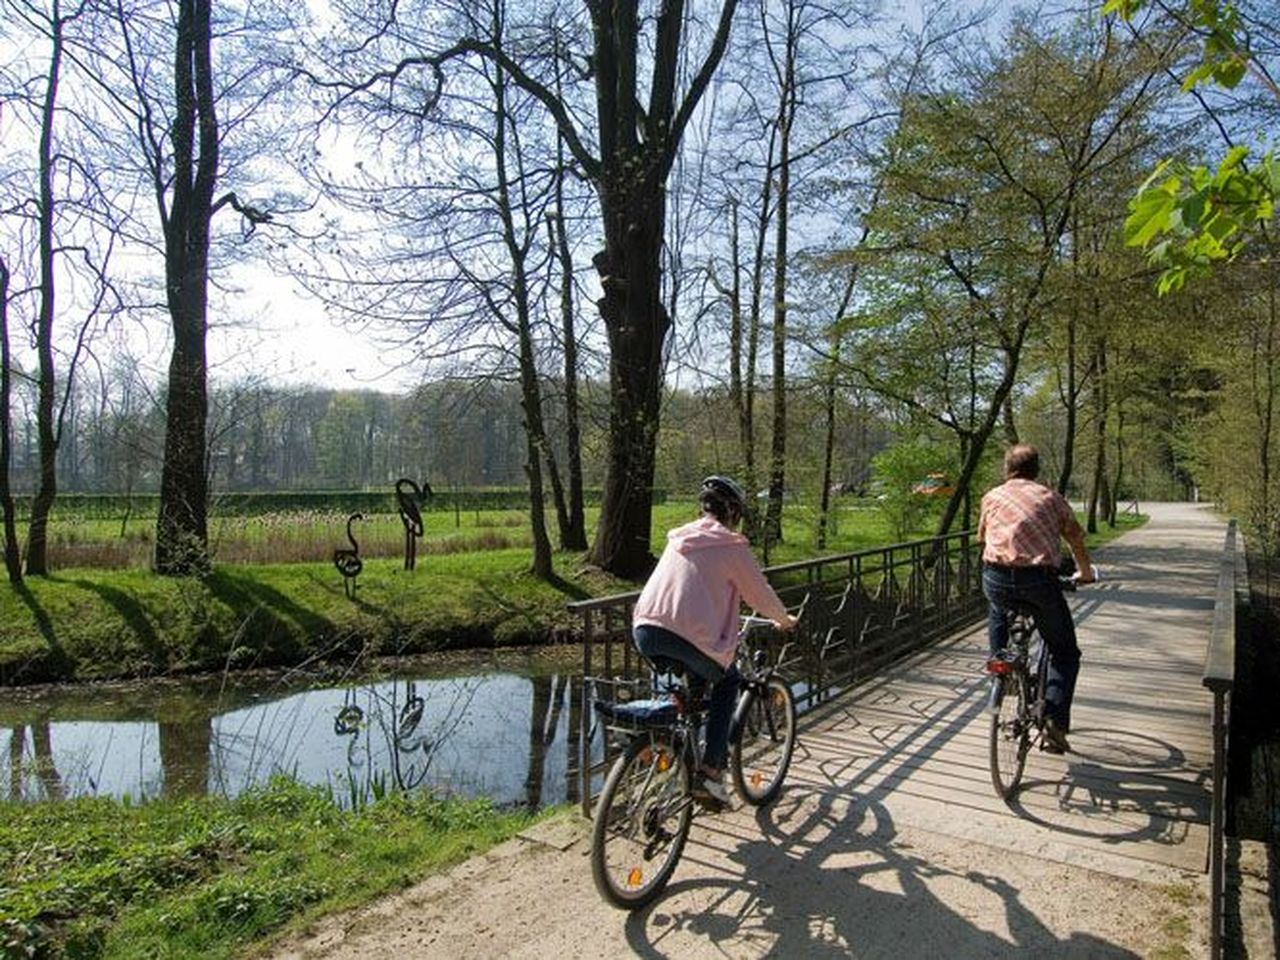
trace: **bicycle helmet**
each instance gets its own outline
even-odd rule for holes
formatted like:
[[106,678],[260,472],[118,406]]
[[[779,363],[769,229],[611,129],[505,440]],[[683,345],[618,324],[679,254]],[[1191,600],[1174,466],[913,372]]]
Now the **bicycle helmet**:
[[721,523],[734,524],[745,515],[747,503],[743,489],[731,478],[721,475],[712,475],[702,480],[699,498],[699,505],[702,510],[715,516]]

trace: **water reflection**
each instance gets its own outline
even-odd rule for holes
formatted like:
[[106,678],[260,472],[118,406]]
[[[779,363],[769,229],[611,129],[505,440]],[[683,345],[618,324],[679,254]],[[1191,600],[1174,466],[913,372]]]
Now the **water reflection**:
[[0,787],[11,799],[27,801],[93,795],[140,798],[156,796],[234,795],[280,771],[327,788],[343,804],[367,802],[389,791],[427,789],[440,793],[491,797],[496,804],[538,806],[578,800],[577,765],[582,688],[569,673],[523,673],[495,670],[448,677],[411,676],[340,686],[288,691],[242,687],[231,690],[191,690],[104,704],[102,699],[43,701],[19,710],[5,708],[0,733]]

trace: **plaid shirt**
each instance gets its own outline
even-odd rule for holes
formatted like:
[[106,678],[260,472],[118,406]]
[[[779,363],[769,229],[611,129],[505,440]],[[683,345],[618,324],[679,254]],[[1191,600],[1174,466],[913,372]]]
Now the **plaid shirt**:
[[1058,566],[1060,558],[1060,538],[1067,532],[1082,531],[1067,501],[1055,491],[1035,481],[1015,477],[987,492],[982,499],[977,537],[984,545],[983,560],[988,563],[1017,567],[1040,566]]

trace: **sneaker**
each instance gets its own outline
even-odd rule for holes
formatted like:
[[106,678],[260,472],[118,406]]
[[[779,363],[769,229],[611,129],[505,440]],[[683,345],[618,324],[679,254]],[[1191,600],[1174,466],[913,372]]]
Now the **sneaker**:
[[712,776],[700,771],[695,775],[692,790],[693,798],[705,807],[716,812],[727,808],[730,804],[730,795],[723,781],[723,774],[716,776]]
[[1066,735],[1052,718],[1047,718],[1045,724],[1043,736],[1042,749],[1048,753],[1058,755],[1071,752],[1071,748]]

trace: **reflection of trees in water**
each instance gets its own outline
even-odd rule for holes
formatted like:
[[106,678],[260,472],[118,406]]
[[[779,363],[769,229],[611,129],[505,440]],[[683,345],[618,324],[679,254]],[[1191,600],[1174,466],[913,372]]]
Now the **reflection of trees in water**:
[[202,796],[208,790],[212,741],[212,713],[203,712],[180,721],[159,723],[159,757],[163,773],[164,795],[172,797]]
[[[8,726],[8,749],[0,748],[0,797],[62,799],[74,794],[96,793],[103,782],[134,796],[194,797],[208,792],[231,796],[277,772],[333,787],[335,798],[361,802],[389,790],[412,791],[445,775],[462,777],[456,788],[473,793],[501,770],[497,803],[523,802],[532,807],[579,798],[577,755],[581,734],[581,691],[575,675],[505,676],[504,684],[516,680],[518,692],[505,685],[494,701],[494,710],[514,709],[516,715],[505,720],[489,710],[478,716],[492,673],[446,679],[381,681],[322,691],[290,692],[277,700],[261,688],[220,689],[176,698],[166,695],[141,703],[132,700],[120,723],[137,722],[143,727],[124,733],[128,747],[118,744],[116,720],[90,721],[89,729],[61,738],[51,718],[24,717],[29,722]],[[470,722],[480,723],[500,742],[497,753],[466,745],[460,765],[453,756]],[[319,740],[332,744],[330,728],[346,754],[335,756]],[[559,751],[569,758],[561,780]],[[528,717],[528,739],[518,730]]]
[[9,746],[10,800],[20,801],[22,797],[23,761],[25,741],[25,727],[15,725],[11,730]]
[[[27,776],[33,775],[40,785],[42,798],[49,800],[62,800],[66,798],[66,789],[53,758],[50,724],[47,718],[42,718],[32,724],[12,727],[9,748],[10,798],[15,801],[24,801],[25,783]],[[31,756],[27,757],[26,746],[28,730],[31,738]]]
[[542,801],[542,788],[547,747],[554,738],[555,728],[551,725],[552,701],[556,678],[552,677],[531,677],[531,713],[529,727],[529,756],[525,784],[526,805],[531,809],[540,808]]

